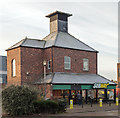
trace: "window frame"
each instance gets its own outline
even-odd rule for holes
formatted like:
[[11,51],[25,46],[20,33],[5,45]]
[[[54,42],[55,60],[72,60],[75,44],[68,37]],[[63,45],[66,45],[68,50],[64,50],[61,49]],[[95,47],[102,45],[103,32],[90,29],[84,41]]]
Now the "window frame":
[[[70,70],[71,68],[71,57],[67,56],[64,56],[64,67],[65,70]],[[69,64],[69,68],[66,68],[65,64],[66,65],[67,64]],[[67,58],[69,61],[66,61]],[[66,58],[66,59],[65,60],[65,58]]]
[[48,68],[48,69],[52,69],[51,68],[50,60],[48,60],[48,66],[47,64]]
[[[88,58],[84,58],[83,61],[83,71],[89,71],[89,59]],[[87,70],[86,67],[85,62],[87,62]]]
[[13,58],[11,63],[12,67],[12,72],[11,70],[12,74],[12,77],[15,77],[16,75],[16,60],[14,59]]

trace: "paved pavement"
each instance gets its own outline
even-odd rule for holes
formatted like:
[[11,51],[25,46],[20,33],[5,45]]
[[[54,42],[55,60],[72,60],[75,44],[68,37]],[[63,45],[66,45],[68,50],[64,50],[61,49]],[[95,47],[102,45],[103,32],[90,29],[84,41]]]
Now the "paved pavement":
[[99,104],[93,104],[91,108],[91,105],[84,105],[82,109],[82,106],[76,105],[74,105],[73,109],[70,109],[68,106],[66,113],[62,114],[55,114],[58,116],[118,116],[118,106],[114,105],[116,104],[111,104],[111,106],[108,105],[110,104],[103,104],[103,107],[99,107]]
[[112,111],[107,111],[93,112],[82,112],[84,113],[78,112],[72,113],[70,114],[68,113],[56,115],[57,116],[97,116],[95,117],[99,116],[103,117],[103,118],[107,116],[115,116],[113,118],[117,117],[118,115],[118,111],[116,110]]

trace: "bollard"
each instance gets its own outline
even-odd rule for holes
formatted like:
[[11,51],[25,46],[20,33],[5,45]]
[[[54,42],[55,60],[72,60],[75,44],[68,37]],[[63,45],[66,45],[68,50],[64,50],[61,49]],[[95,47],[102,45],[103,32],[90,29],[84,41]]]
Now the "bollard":
[[111,101],[109,99],[109,106],[111,106]]
[[82,109],[83,107],[83,99],[82,101]]
[[70,109],[73,109],[73,100],[70,100]]
[[92,98],[91,100],[91,108],[92,106]]
[[102,99],[100,99],[100,107],[102,107]]
[[118,103],[119,99],[117,97],[116,99],[116,106],[120,105],[119,104],[119,101]]

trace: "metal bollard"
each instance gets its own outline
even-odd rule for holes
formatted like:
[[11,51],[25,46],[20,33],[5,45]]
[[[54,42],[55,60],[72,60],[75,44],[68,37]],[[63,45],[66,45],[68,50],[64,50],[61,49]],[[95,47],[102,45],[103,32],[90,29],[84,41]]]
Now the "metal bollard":
[[111,106],[111,101],[109,99],[109,106]]
[[83,99],[82,101],[82,109],[83,107]]
[[92,98],[91,100],[91,108],[92,106]]
[[102,99],[100,99],[100,107],[102,107]]
[[70,109],[73,109],[73,100],[70,100]]
[[116,98],[116,106],[120,105],[119,104],[119,100],[120,99]]

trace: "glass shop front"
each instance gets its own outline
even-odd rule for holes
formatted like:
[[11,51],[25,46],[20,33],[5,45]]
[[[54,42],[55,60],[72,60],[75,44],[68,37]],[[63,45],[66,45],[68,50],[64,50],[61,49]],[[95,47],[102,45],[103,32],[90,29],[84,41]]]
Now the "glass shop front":
[[76,104],[77,102],[77,93],[79,92],[81,94],[83,103],[87,103],[86,104],[91,102],[91,99],[93,103],[98,103],[100,98],[104,99],[103,100],[103,102],[109,102],[107,101],[112,100],[114,103],[116,99],[116,86],[114,85],[110,85],[107,83],[96,83],[93,85],[74,85],[76,84],[72,85],[53,85],[53,97],[56,98],[62,98],[67,99],[67,100],[69,104],[69,100],[72,99],[73,99],[73,103]]

